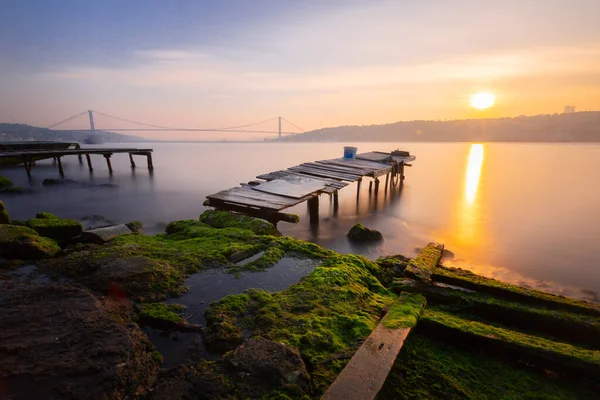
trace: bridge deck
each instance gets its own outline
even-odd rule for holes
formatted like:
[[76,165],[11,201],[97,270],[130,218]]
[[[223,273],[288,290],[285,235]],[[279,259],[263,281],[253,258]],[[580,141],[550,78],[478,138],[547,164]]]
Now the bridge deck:
[[356,154],[356,159],[351,160],[342,158],[331,159],[305,163],[283,170],[271,172],[257,176],[261,181],[253,181],[246,184],[207,196],[206,206],[245,213],[276,221],[281,220],[297,223],[298,217],[280,213],[285,209],[308,200],[311,214],[311,222],[318,218],[318,195],[324,193],[334,196],[334,207],[337,207],[338,197],[338,191],[353,182],[361,182],[364,177],[372,177],[375,181],[375,188],[376,194],[379,186],[379,177],[385,175],[387,186],[391,174],[395,172],[400,173],[400,182],[404,177],[403,171],[407,162],[415,160],[415,156],[393,156],[389,153],[377,152]]

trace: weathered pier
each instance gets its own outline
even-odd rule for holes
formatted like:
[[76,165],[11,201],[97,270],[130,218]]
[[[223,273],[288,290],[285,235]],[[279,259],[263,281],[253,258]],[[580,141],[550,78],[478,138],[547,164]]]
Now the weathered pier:
[[377,195],[380,188],[380,178],[385,176],[385,189],[402,185],[404,178],[404,167],[416,158],[407,152],[396,151],[391,153],[379,152],[358,153],[354,159],[338,158],[305,163],[283,170],[268,173],[257,176],[258,180],[242,183],[240,187],[236,187],[207,196],[204,205],[218,209],[239,212],[273,221],[298,222],[299,216],[282,213],[285,209],[307,201],[311,223],[318,222],[319,194],[327,194],[333,197],[334,209],[338,208],[338,191],[353,182],[357,182],[357,196],[360,190],[363,178],[368,177],[373,179],[369,182],[369,192]]
[[121,148],[82,148],[77,144],[77,148],[53,149],[38,149],[16,150],[0,150],[0,160],[5,159],[10,159],[23,163],[28,176],[31,177],[31,170],[35,161],[53,158],[57,163],[59,175],[64,176],[64,172],[61,158],[66,156],[75,155],[78,157],[80,163],[83,163],[83,156],[86,156],[87,165],[90,172],[94,171],[90,155],[100,155],[105,158],[109,171],[112,175],[113,171],[111,161],[111,155],[119,153],[127,153],[129,156],[131,167],[135,169],[136,165],[132,155],[146,156],[148,169],[153,169],[152,153],[153,149]]

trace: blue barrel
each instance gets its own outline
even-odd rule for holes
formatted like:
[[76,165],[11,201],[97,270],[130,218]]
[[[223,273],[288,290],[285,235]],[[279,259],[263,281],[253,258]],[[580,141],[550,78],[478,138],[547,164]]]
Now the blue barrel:
[[348,159],[353,160],[356,158],[357,149],[356,147],[346,146],[344,148],[344,159]]

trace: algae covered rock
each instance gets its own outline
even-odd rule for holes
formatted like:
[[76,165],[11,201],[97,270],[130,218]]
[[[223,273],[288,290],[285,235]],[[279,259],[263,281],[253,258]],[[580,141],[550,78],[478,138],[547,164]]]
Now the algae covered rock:
[[34,230],[42,236],[48,237],[57,240],[63,240],[78,236],[83,232],[83,225],[77,221],[70,219],[63,219],[55,216],[48,212],[38,212],[35,218],[26,221],[26,226]]
[[60,251],[60,247],[52,240],[40,236],[33,230],[23,226],[1,224],[0,227],[0,256],[7,258],[27,260],[34,260],[53,257]]
[[0,199],[0,224],[11,224],[11,220],[7,210],[3,202]]
[[133,221],[125,224],[132,232],[137,233],[142,233],[143,231],[143,226],[142,222],[138,221]]
[[253,391],[257,391],[257,395],[274,389],[289,391],[296,398],[311,392],[311,382],[304,362],[299,352],[296,348],[277,342],[255,339],[250,339],[226,356],[224,362],[225,368],[240,375],[244,376],[244,383]]
[[409,262],[405,270],[405,276],[418,281],[426,283],[430,282],[431,276],[436,268],[441,258],[444,245],[432,242],[427,245],[416,257]]
[[208,210],[200,214],[199,221],[216,228],[241,228],[250,230],[259,235],[268,235],[279,236],[281,235],[273,224],[263,219],[251,217],[245,215],[233,213],[226,211]]
[[347,235],[350,240],[356,242],[362,242],[362,243],[379,241],[383,239],[383,235],[379,231],[367,228],[361,224],[357,222],[350,230]]
[[8,188],[13,186],[13,182],[9,179],[4,176],[0,176],[0,189],[4,188]]

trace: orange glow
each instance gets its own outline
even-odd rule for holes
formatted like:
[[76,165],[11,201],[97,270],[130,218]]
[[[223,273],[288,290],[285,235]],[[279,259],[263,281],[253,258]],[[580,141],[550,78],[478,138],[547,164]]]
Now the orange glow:
[[460,201],[460,208],[457,224],[458,228],[457,237],[458,243],[470,247],[476,245],[480,237],[479,232],[481,223],[478,200],[477,201],[484,158],[484,144],[472,144],[469,153],[466,168],[464,186],[464,200]]
[[465,180],[465,200],[467,205],[472,206],[475,201],[477,195],[482,167],[484,158],[484,148],[483,144],[473,144],[470,149]]

